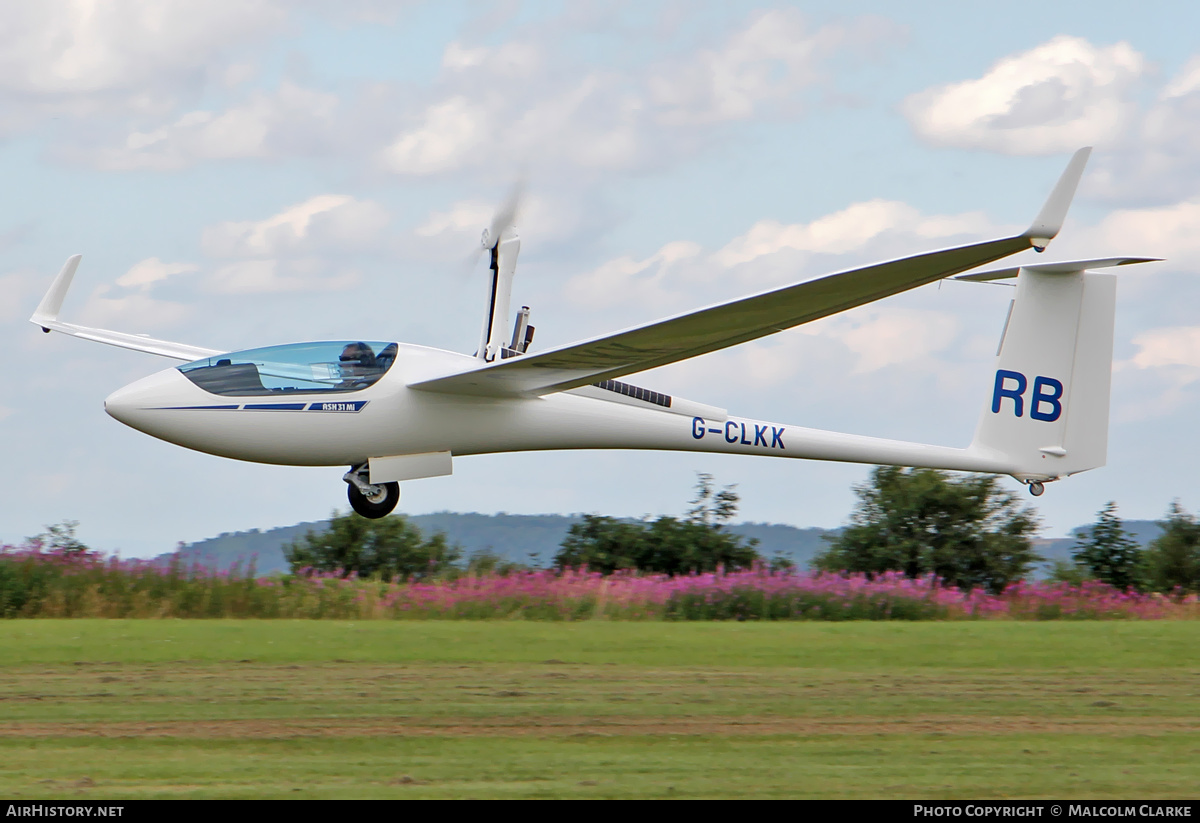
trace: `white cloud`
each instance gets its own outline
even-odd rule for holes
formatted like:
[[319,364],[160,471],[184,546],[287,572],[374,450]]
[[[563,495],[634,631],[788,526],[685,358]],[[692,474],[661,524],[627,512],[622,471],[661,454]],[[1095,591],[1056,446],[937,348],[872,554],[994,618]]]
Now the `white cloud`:
[[1160,203],[1194,196],[1200,187],[1200,156],[1195,149],[1195,136],[1200,129],[1200,56],[1193,58],[1164,86],[1156,101],[1136,118],[1136,125],[1123,149],[1104,161],[1091,185],[1093,189],[1108,199]]
[[1191,58],[1174,78],[1165,85],[1160,95],[1160,99],[1166,100],[1190,95],[1200,90],[1200,54]]
[[119,146],[80,147],[66,153],[86,158],[101,168],[112,170],[142,169],[171,170],[185,167],[204,160],[222,160],[266,157],[289,153],[303,154],[318,151],[339,140],[338,131],[345,126],[337,120],[339,101],[335,95],[304,88],[285,81],[271,94],[255,93],[245,102],[222,111],[197,110],[186,113],[165,126],[128,132]]
[[154,284],[176,274],[187,273],[198,271],[200,267],[194,264],[180,263],[165,263],[155,256],[139,262],[132,267],[123,275],[116,280],[117,285],[125,287],[140,287],[144,290]]
[[718,48],[702,50],[693,56],[658,66],[648,81],[648,97],[663,122],[682,125],[746,119],[755,116],[764,105],[794,101],[797,94],[821,82],[824,64],[834,52],[852,42],[872,42],[897,33],[898,27],[875,18],[861,18],[848,26],[830,25],[813,30],[799,11],[788,9],[759,12],[743,30],[733,32]]
[[376,202],[357,199],[348,195],[323,194],[313,197],[261,221],[228,221],[204,229],[202,244],[206,253],[215,257],[309,256],[323,252],[342,251],[371,251],[390,219],[386,209]]
[[19,128],[54,115],[80,116],[162,111],[170,107],[181,93],[193,93],[204,84],[209,70],[219,65],[228,53],[284,25],[285,13],[281,4],[272,0],[211,0],[202,4],[184,0],[42,0],[38,2],[6,4],[0,34],[0,98],[7,101],[0,127]]
[[716,254],[717,262],[730,267],[787,249],[826,254],[843,254],[861,248],[870,241],[887,232],[902,232],[923,238],[938,238],[967,234],[982,234],[993,227],[981,211],[949,216],[945,215],[923,216],[916,208],[901,202],[876,199],[850,205],[845,209],[805,224],[783,224],[773,220],[760,220],[746,233],[732,240]]
[[443,174],[464,169],[563,164],[591,170],[633,169],[676,156],[704,142],[718,124],[759,116],[768,110],[792,117],[799,112],[802,92],[829,82],[821,70],[835,56],[899,30],[875,18],[863,18],[844,24],[810,27],[798,12],[786,10],[756,14],[724,37],[721,43],[635,70],[599,69],[580,63],[570,51],[571,37],[559,29],[532,32],[497,47],[473,46],[456,40],[443,50],[441,78],[417,117],[391,139],[376,157],[383,168],[403,175]]
[[949,347],[959,337],[960,322],[950,314],[934,311],[894,308],[858,311],[851,316],[839,317],[814,331],[840,341],[857,356],[853,372],[857,374],[869,373],[888,366],[924,360],[931,368],[934,364],[933,356]]
[[[762,220],[715,251],[708,252],[694,242],[670,242],[643,260],[623,255],[569,280],[563,294],[573,304],[595,309],[622,306],[665,313],[689,310],[704,304],[739,297],[750,287],[777,287],[800,281],[812,274],[821,275],[869,260],[888,259],[929,250],[930,240],[955,237],[1002,236],[1007,228],[995,226],[980,212],[951,215],[925,215],[913,206],[895,201],[875,200],[859,203],[807,223],[784,224],[774,220]],[[850,328],[830,330],[861,358],[858,368],[872,370],[886,363],[887,340],[875,345],[873,336]],[[877,334],[905,335],[915,324],[892,318],[882,324]],[[952,333],[941,325],[930,323],[930,340],[941,340]],[[916,347],[918,355],[934,349]]]
[[[639,261],[627,256],[608,261],[590,272],[571,278],[564,289],[567,299],[578,305],[599,309],[628,304],[661,307],[671,306],[679,300],[676,285],[670,282],[676,264],[682,261],[693,261],[702,251],[698,244],[685,241],[676,241],[663,246],[654,255]],[[688,275],[694,280],[697,267],[690,266]]]
[[385,168],[398,173],[421,175],[453,170],[462,164],[465,158],[481,146],[488,131],[487,124],[488,114],[481,107],[461,96],[457,96],[443,102],[432,105],[426,110],[422,125],[401,135],[382,153],[382,161]]
[[376,202],[357,199],[349,195],[323,194],[291,206],[263,220],[228,221],[205,228],[202,237],[202,246],[207,256],[234,260],[215,269],[205,282],[204,290],[221,294],[239,294],[297,292],[318,292],[347,289],[361,281],[358,271],[346,261],[355,255],[372,254],[385,250],[383,232],[390,220],[387,210]]
[[1047,154],[1072,150],[1083,145],[1113,143],[1131,124],[1135,105],[1131,95],[1135,83],[1149,71],[1147,61],[1126,42],[1100,48],[1081,38],[1061,35],[1026,52],[1001,59],[983,77],[929,89],[906,99],[902,108],[912,127],[922,138],[939,145],[985,149],[1010,154]]
[[429,217],[414,230],[417,235],[423,237],[433,237],[447,233],[480,232],[490,224],[495,208],[488,204],[478,200],[456,202],[448,211],[431,213]]
[[281,261],[273,260],[248,260],[222,266],[216,270],[207,285],[209,291],[219,294],[254,294],[269,293],[338,291],[348,289],[359,283],[361,279],[358,273],[351,269],[337,269],[332,271],[325,261],[315,260]]
[[1072,245],[1085,247],[1098,253],[1135,254],[1166,258],[1171,268],[1190,268],[1200,264],[1200,198],[1167,206],[1117,210],[1110,213],[1094,227],[1082,229]]
[[[1133,341],[1139,350],[1130,362],[1141,369],[1182,366],[1200,370],[1200,327],[1171,327],[1142,332],[1134,337]],[[1190,379],[1195,379],[1199,374],[1193,374]]]
[[189,308],[179,303],[156,299],[141,291],[116,297],[108,296],[111,291],[110,286],[100,286],[93,291],[80,312],[80,323],[103,328],[110,328],[133,333],[141,333],[146,330],[172,328],[181,324],[190,314]]

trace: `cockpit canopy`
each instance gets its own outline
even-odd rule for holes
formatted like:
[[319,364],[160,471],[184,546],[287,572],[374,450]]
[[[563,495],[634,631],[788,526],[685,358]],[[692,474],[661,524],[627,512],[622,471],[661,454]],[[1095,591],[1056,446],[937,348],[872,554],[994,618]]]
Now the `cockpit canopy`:
[[396,343],[352,341],[330,341],[280,345],[218,355],[178,367],[181,372],[199,387],[211,393],[226,396],[276,395],[282,393],[333,393],[358,391],[375,383],[394,363],[398,348]]

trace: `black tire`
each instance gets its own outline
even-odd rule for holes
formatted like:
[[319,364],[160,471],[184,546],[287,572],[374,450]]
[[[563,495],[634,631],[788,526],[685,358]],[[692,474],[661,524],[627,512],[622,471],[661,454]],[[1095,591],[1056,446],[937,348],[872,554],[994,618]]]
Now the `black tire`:
[[369,519],[376,519],[384,517],[391,513],[399,502],[400,492],[398,483],[394,482],[377,484],[383,491],[381,498],[373,501],[362,494],[354,484],[347,484],[349,502],[353,510],[358,514]]

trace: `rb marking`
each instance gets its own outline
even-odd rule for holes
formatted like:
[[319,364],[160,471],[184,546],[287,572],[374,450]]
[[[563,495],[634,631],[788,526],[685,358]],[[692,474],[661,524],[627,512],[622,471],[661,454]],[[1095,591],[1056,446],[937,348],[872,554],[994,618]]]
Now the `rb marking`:
[[[1064,387],[1061,381],[1049,377],[1037,376],[1034,380],[1029,413],[1031,419],[1047,422],[1054,422],[1061,416]],[[1012,399],[1015,417],[1022,417],[1024,410],[1024,397],[1028,384],[1026,376],[1019,372],[1000,369],[996,373],[991,409],[993,413],[999,413],[1004,399]],[[1048,406],[1048,411],[1042,408]]]

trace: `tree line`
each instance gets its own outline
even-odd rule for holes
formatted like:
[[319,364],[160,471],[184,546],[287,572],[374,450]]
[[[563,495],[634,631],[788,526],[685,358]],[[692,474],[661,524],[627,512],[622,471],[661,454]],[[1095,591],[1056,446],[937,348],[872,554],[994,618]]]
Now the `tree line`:
[[[1036,513],[1003,487],[1001,478],[988,475],[955,476],[938,470],[876,467],[867,481],[853,488],[858,502],[847,527],[812,562],[818,571],[878,574],[897,570],[913,578],[934,575],[949,585],[997,592],[1029,575],[1044,559],[1036,553],[1032,540],[1040,525]],[[765,566],[778,571],[792,566],[787,557],[763,558],[755,541],[732,534],[724,528],[736,515],[740,499],[735,486],[717,488],[711,475],[699,474],[691,505],[683,518],[664,516],[635,522],[591,514],[570,529],[553,560],[555,567],[585,568],[606,574],[623,569],[675,575]],[[1121,589],[1168,592],[1200,592],[1200,523],[1176,502],[1170,506],[1159,537],[1143,550],[1124,530],[1111,501],[1098,513],[1096,522],[1082,532],[1069,562],[1057,562],[1051,576],[1071,584],[1094,578]],[[426,537],[400,514],[374,521],[336,513],[327,531],[311,532],[284,548],[293,572],[306,568],[418,580],[462,568],[462,551],[439,534]],[[483,552],[466,559],[467,571],[504,573],[522,566]]]

